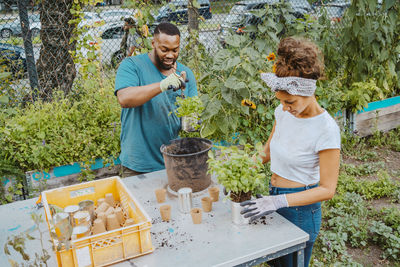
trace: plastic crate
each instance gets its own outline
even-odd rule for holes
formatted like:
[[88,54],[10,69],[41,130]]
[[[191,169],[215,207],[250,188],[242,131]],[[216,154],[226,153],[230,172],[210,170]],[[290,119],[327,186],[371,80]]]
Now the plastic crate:
[[[50,190],[42,192],[42,202],[44,206],[47,223],[51,232],[52,215],[49,208],[49,204],[53,204],[63,208],[69,205],[77,205],[80,201],[88,199],[93,200],[97,206],[97,199],[104,197],[106,193],[112,193],[116,201],[119,201],[127,216],[134,219],[136,224],[109,231],[96,235],[85,237],[71,241],[71,248],[67,251],[64,246],[61,251],[55,250],[57,258],[58,266],[78,267],[95,266],[104,266],[131,258],[150,253],[154,251],[151,240],[150,228],[152,227],[151,219],[142,207],[129,191],[118,176]],[[56,248],[58,241],[53,239],[54,248]]]

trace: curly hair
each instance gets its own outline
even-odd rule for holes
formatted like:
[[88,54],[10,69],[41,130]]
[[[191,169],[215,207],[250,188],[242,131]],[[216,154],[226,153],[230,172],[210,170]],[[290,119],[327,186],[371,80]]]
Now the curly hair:
[[324,78],[324,71],[323,56],[318,47],[313,43],[307,39],[292,37],[288,37],[281,40],[278,46],[278,52],[277,50],[278,57],[276,63],[276,70],[275,74],[279,77],[285,77],[292,76],[313,79],[317,80]]

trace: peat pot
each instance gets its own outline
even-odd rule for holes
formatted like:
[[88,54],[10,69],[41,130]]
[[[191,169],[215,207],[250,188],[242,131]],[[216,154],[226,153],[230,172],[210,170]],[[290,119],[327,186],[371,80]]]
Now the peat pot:
[[207,188],[211,183],[211,175],[207,174],[208,166],[207,162],[208,158],[208,151],[212,148],[213,144],[210,140],[202,138],[183,138],[172,140],[169,145],[162,145],[160,149],[163,155],[168,179],[168,184],[170,189],[176,192],[181,188],[186,187],[192,188],[193,193],[201,191]]

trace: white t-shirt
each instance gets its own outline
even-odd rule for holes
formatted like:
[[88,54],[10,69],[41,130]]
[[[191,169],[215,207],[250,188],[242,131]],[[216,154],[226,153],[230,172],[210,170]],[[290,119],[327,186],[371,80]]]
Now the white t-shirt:
[[340,129],[332,117],[326,111],[314,117],[308,118],[297,118],[288,112],[284,112],[281,104],[275,110],[275,114],[276,124],[274,133],[270,143],[271,171],[276,174],[286,179],[308,185],[316,183],[320,181],[319,164],[319,151],[330,149],[340,149]]

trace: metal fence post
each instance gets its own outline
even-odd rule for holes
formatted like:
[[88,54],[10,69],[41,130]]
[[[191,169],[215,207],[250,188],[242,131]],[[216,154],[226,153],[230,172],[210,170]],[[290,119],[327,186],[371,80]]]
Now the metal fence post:
[[32,41],[32,37],[29,22],[27,6],[28,6],[28,0],[18,0],[18,8],[21,26],[23,40],[26,57],[28,75],[31,87],[33,93],[32,95],[34,102],[37,98],[37,92],[39,89],[38,76],[36,67],[35,62]]

